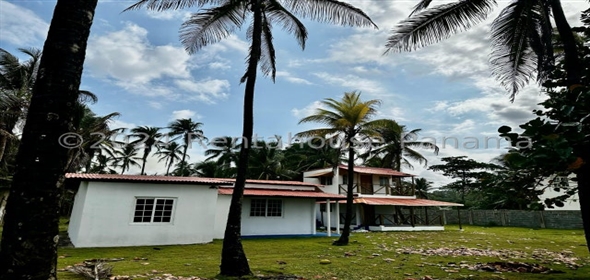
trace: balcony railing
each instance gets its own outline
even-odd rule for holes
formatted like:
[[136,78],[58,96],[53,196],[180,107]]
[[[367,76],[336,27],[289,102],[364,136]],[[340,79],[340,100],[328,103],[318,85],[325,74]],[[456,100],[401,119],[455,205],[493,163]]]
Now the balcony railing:
[[[353,184],[353,193],[358,194],[362,194],[377,195],[375,194],[383,195],[406,196],[414,195],[414,187],[410,185],[411,186],[397,185],[384,185],[362,184]],[[345,184],[341,184],[339,187],[339,194],[347,194],[347,190],[348,186]]]

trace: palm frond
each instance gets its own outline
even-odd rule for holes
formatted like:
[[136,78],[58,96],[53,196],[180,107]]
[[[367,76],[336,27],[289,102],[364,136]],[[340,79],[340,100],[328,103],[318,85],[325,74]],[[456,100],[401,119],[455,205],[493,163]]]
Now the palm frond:
[[361,10],[347,3],[334,0],[280,0],[284,2],[289,9],[295,14],[321,22],[326,22],[339,25],[366,27],[372,27],[377,28],[377,25]]
[[440,5],[421,12],[399,23],[394,29],[386,44],[386,53],[390,52],[411,51],[417,49],[436,43],[449,37],[454,34],[468,29],[474,25],[479,23],[486,19],[488,14],[496,4],[496,0],[463,0],[453,3]]
[[526,85],[535,72],[537,63],[537,57],[530,44],[531,35],[538,36],[539,21],[540,17],[538,11],[541,6],[538,0],[530,0],[526,1],[515,1],[508,5],[493,22],[491,26],[492,50],[490,60],[492,67],[492,73],[511,94],[512,101],[519,89]]
[[208,4],[214,4],[224,2],[226,2],[222,0],[141,0],[127,8],[123,12],[131,10],[135,10],[145,7],[150,10],[162,11],[167,10],[175,10],[187,8],[195,6],[199,7]]
[[270,76],[274,83],[276,74],[276,57],[273,42],[272,29],[272,25],[269,19],[266,15],[266,13],[262,13],[262,28],[261,49],[260,66],[262,73],[266,76]]
[[428,7],[432,1],[433,0],[421,0],[418,4],[413,7],[413,11],[410,13],[410,17],[414,14],[423,10],[427,8],[429,8]]
[[289,33],[294,35],[299,45],[304,49],[308,34],[307,30],[302,22],[290,12],[286,9],[278,2],[275,0],[269,0],[269,5],[266,10],[270,18],[281,25],[283,29]]
[[203,11],[192,15],[190,19],[183,23],[180,30],[180,36],[182,44],[191,55],[205,46],[215,43],[227,37],[243,24],[245,20],[247,7],[245,1],[227,1],[224,5]]

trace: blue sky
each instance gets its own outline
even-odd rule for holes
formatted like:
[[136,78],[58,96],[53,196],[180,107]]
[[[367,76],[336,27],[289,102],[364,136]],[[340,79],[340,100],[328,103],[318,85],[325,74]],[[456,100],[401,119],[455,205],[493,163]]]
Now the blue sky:
[[[384,56],[386,38],[396,23],[406,17],[417,1],[357,1],[348,2],[361,8],[374,20],[380,29],[340,27],[303,20],[310,33],[304,52],[300,49],[295,40],[278,28],[274,30],[277,59],[277,78],[274,84],[269,78],[258,78],[255,100],[255,131],[258,136],[267,140],[279,134],[285,139],[298,132],[315,127],[311,124],[298,125],[299,120],[313,112],[324,98],[339,98],[347,91],[361,91],[363,99],[378,99],[382,101],[378,118],[392,118],[411,129],[422,128],[418,139],[434,140],[442,148],[438,156],[427,150],[422,151],[432,165],[440,162],[440,157],[465,155],[486,162],[505,151],[505,142],[497,149],[496,140],[488,141],[490,145],[485,147],[486,137],[497,137],[497,128],[502,125],[516,126],[533,117],[531,112],[545,97],[535,85],[525,88],[511,104],[507,92],[491,77],[487,60],[490,50],[487,36],[490,22],[508,1],[499,1],[499,6],[486,22],[441,43],[410,53],[395,53]],[[241,135],[242,110],[244,85],[238,82],[245,70],[245,60],[249,44],[245,37],[245,27],[226,39],[191,55],[184,50],[178,38],[180,24],[197,8],[160,13],[143,10],[122,12],[132,1],[99,1],[89,41],[81,89],[90,90],[99,96],[99,102],[91,107],[98,115],[119,112],[123,115],[114,122],[114,127],[132,127],[143,125],[164,127],[173,119],[190,117],[204,124],[203,129],[208,138]],[[19,47],[42,48],[56,1],[0,1],[0,47],[16,54]],[[589,7],[586,0],[564,1],[563,5],[571,24],[579,25],[579,12]],[[433,180],[438,187],[449,180],[416,164],[414,170],[401,170]],[[152,158],[147,167],[148,173],[163,173],[165,167]],[[196,146],[190,150],[191,162],[203,160],[203,149]],[[477,139],[481,147],[472,147]],[[459,140],[447,140],[443,148],[443,138]]]

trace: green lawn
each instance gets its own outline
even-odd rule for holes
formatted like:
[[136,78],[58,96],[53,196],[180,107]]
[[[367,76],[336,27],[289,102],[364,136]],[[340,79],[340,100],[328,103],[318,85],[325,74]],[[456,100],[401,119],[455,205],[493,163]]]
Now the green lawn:
[[[282,274],[303,276],[307,279],[420,279],[427,275],[437,279],[590,279],[590,261],[582,230],[558,230],[491,227],[491,228],[469,226],[460,232],[456,226],[447,226],[444,232],[353,233],[350,245],[342,247],[330,246],[334,237],[266,239],[250,239],[243,242],[253,273],[265,275]],[[194,276],[214,278],[218,271],[220,259],[221,241],[215,241],[211,244],[175,246],[77,249],[72,247],[59,249],[59,269],[91,258],[124,258],[124,261],[112,262],[114,275],[144,275],[142,279],[149,279],[145,274],[156,270],[157,274],[168,273],[178,276]],[[507,272],[499,273],[468,270],[470,265],[505,260],[539,264],[564,273],[544,274]],[[471,248],[471,254],[481,252],[492,256],[441,256],[436,253],[425,255],[414,253],[419,250],[436,249],[442,248],[458,251],[462,248]],[[59,279],[83,279],[68,272],[59,272]],[[569,261],[582,265],[577,269],[570,269],[566,265]],[[319,264],[322,259],[329,259],[332,264]]]

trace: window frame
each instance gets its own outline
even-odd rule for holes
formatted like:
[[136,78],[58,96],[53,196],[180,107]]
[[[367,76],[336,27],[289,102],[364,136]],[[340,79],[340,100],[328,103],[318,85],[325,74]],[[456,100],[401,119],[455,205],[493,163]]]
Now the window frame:
[[[391,180],[390,180],[391,178],[387,176],[379,176],[379,180],[380,186],[390,186],[391,184]],[[383,184],[383,181],[385,178],[386,184]]]
[[[174,222],[176,206],[178,199],[175,197],[161,197],[139,196],[135,196],[134,201],[133,208],[131,218],[131,224],[140,225],[164,225],[173,224]],[[150,211],[149,221],[142,221],[148,216],[145,216],[146,212],[145,208],[140,210],[138,210],[138,202],[143,199],[144,200],[153,200],[152,208],[148,211]],[[167,201],[171,201],[171,209],[165,209],[166,204]],[[137,211],[144,211],[143,215],[139,216],[137,215]],[[159,216],[155,213],[159,211],[163,212]],[[162,205],[162,209],[157,209],[158,205]],[[164,221],[166,217],[170,217],[168,221]],[[135,221],[138,217],[142,219],[139,221]],[[148,204],[143,203],[144,207]],[[164,212],[169,212],[169,215],[168,215]],[[160,221],[156,221],[159,217]],[[159,204],[160,200],[163,203]]]
[[[273,218],[282,218],[284,215],[284,199],[268,198],[250,198],[250,208],[249,217]],[[279,207],[280,215],[276,215],[276,212],[270,213],[274,215],[269,215],[269,211],[277,211],[274,209],[268,209],[274,207],[276,208],[276,204],[272,206],[269,201],[276,203],[276,202],[280,202]],[[260,201],[264,201],[264,215],[260,215],[261,213]],[[256,204],[256,210],[254,208]],[[258,215],[252,215],[256,213]]]

